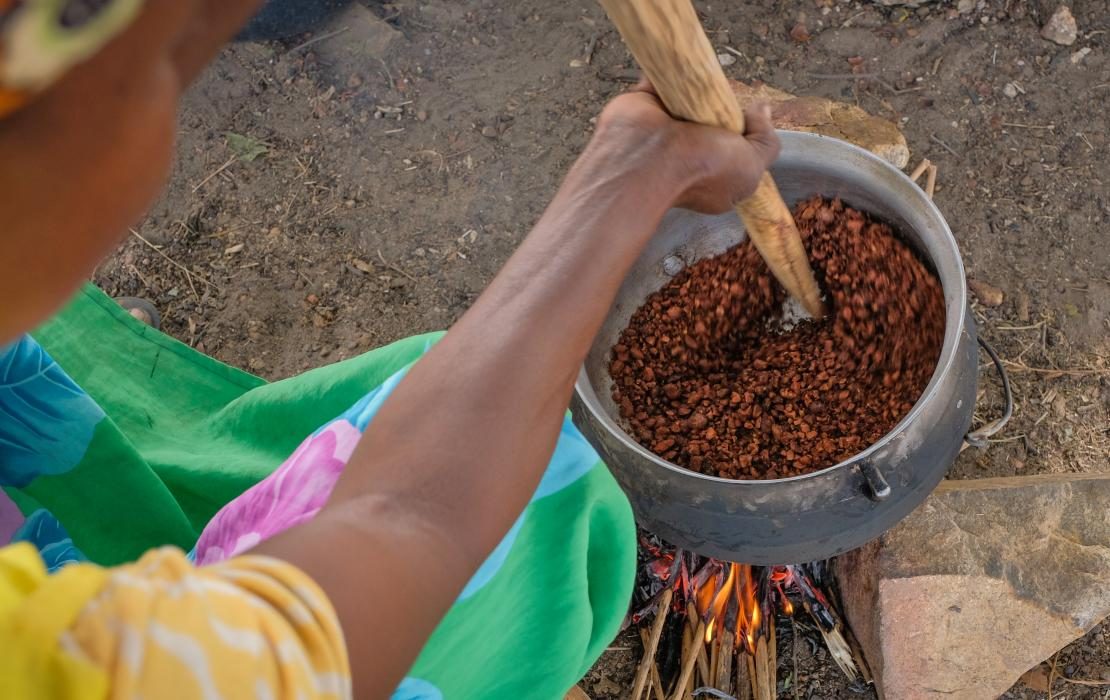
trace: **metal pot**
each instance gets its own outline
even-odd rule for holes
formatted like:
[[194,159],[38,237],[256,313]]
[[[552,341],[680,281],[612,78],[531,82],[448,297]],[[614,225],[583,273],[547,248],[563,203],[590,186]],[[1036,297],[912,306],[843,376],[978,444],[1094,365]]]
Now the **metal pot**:
[[[977,383],[976,327],[969,311],[965,275],[956,241],[941,214],[928,197],[900,171],[867,151],[833,138],[797,132],[780,132],[783,151],[771,171],[788,205],[815,194],[835,196],[888,222],[937,274],[943,287],[947,319],[942,352],[930,383],[911,411],[885,437],[850,459],[809,475],[774,480],[744,481],[716,478],[687,470],[658,457],[636,442],[620,425],[618,408],[612,402],[608,366],[612,346],[638,306],[687,264],[721,252],[746,238],[741,222],[734,213],[709,217],[680,209],[671,209],[623,284],[579,374],[572,410],[576,424],[603,457],[628,495],[641,525],[673,543],[716,558],[761,565],[795,563],[827,558],[862,545],[905,518],[935,488],[960,451],[974,411]],[[1006,416],[969,439],[980,443],[1004,424]]]

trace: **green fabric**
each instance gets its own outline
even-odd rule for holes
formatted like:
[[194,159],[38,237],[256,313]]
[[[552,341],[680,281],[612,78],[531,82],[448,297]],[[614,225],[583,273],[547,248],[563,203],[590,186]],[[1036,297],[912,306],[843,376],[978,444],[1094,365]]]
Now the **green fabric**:
[[[277,467],[309,433],[340,414],[398,368],[418,358],[434,335],[412,337],[341,363],[330,365],[272,384],[213,359],[139,322],[90,284],[61,313],[32,335],[107,414],[82,460],[74,470],[60,476],[41,476],[24,489],[68,528],[76,546],[96,562],[110,565],[136,559],[153,544],[174,544],[188,550],[217,510]],[[89,508],[89,503],[109,499],[113,508]]]
[[[406,339],[355,358],[272,384],[218,362],[136,321],[98,290],[89,286],[57,317],[33,334],[54,359],[106,413],[78,465],[64,474],[38,476],[26,487],[5,489],[24,514],[44,508],[62,524],[78,549],[95,562],[112,564],[136,559],[147,548],[170,543],[189,550],[216,511],[273,471],[309,436],[421,356],[438,334]],[[543,484],[515,526],[439,626],[393,698],[559,698],[590,667],[616,633],[630,600],[635,562],[635,535],[630,506],[610,473],[567,420]],[[435,562],[428,562],[428,576],[435,576]]]
[[576,680],[583,676],[612,640],[627,611],[632,591],[635,545],[630,515],[623,497],[620,508],[613,497],[612,477],[602,466],[568,487],[530,504],[517,543],[499,572],[478,595],[456,604],[438,627],[410,674],[450,691],[445,698],[560,698]]

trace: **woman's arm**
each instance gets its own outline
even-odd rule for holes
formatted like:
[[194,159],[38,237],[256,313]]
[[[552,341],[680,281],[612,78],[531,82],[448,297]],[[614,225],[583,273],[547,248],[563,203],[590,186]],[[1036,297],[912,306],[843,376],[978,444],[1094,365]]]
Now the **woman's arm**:
[[371,422],[326,507],[312,521],[259,546],[257,550],[299,565],[324,588],[338,611],[348,645],[357,692],[364,697],[384,696],[393,690],[473,572],[498,543],[529,500],[552,453],[579,367],[624,277],[668,208],[677,205],[717,213],[752,191],[759,176],[777,154],[777,143],[766,109],[747,115],[747,138],[670,119],[650,92],[642,89],[616,98],[603,112],[595,135],[534,229],[474,305],[406,376]]

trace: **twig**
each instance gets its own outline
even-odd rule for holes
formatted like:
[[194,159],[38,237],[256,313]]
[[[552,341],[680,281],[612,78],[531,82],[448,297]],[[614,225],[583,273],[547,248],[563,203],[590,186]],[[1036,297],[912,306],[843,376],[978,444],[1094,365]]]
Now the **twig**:
[[588,65],[592,64],[592,60],[595,52],[599,37],[598,35],[594,35],[587,44],[585,50],[585,63]]
[[404,276],[415,283],[419,280],[401,268],[387,261],[382,254],[381,250],[377,249],[377,255],[382,264],[388,268]]
[[215,171],[206,177],[199,183],[193,187],[192,192],[195,193],[210,181],[219,175],[237,160],[238,156],[233,156]]
[[670,609],[673,593],[673,588],[667,588],[661,599],[658,611],[654,620],[650,636],[644,652],[644,656],[638,669],[633,687],[632,700],[639,700],[648,678],[650,668],[654,661],[663,627]]
[[798,630],[797,623],[791,615],[792,635],[792,662],[793,666],[792,686],[794,700],[799,700],[798,687],[798,654],[797,650],[798,634]]
[[[708,658],[706,653],[705,636],[705,629],[708,623],[702,616],[698,614],[696,607],[693,602],[689,602],[687,608],[687,621],[691,628],[695,632],[694,641],[694,646],[692,651],[696,650],[695,654],[698,670],[703,680],[708,681],[709,675],[709,669]],[[692,624],[696,618],[700,623],[700,634],[695,630],[699,629]]]
[[714,635],[711,645],[711,650],[709,656],[709,674],[706,680],[706,684],[710,686],[716,687],[721,650],[721,634]]
[[1014,331],[1040,329],[1044,324],[1046,322],[1042,320],[1037,323],[1028,325],[1018,326],[996,326],[991,330],[1004,331]]
[[945,142],[938,137],[934,134],[930,134],[930,140],[931,140],[939,145],[950,153],[957,158],[961,158],[960,154]]
[[1047,683],[1048,688],[1047,691],[1047,700],[1053,700],[1054,696],[1053,689],[1054,681],[1057,674],[1057,657],[1060,652],[1056,652],[1051,658],[1050,668]]
[[909,177],[912,181],[916,182],[932,163],[928,158],[924,158],[921,162],[912,172]]
[[[663,690],[659,673],[658,666],[654,658],[651,658],[650,667],[650,678],[655,699],[658,700],[666,700],[666,696]],[[645,650],[649,647],[650,633],[645,627],[640,627],[640,632],[642,643]]]
[[1083,679],[1074,679],[1061,675],[1057,675],[1058,679],[1068,683],[1085,686],[1093,687],[1110,686],[1110,680],[1104,681],[1099,681]]
[[918,86],[899,89],[884,79],[875,74],[864,73],[856,74],[852,73],[838,74],[808,73],[808,77],[816,79],[839,80],[869,80],[877,83],[896,95],[923,90],[925,86]]
[[218,291],[222,291],[219,287],[214,284],[198,273],[193,272],[183,265],[172,258],[155,245],[132,228],[129,232],[167,261],[172,265],[184,272],[195,297],[199,300],[200,297],[192,283],[192,276],[195,275],[208,286]]
[[683,661],[683,664],[676,687],[670,700],[681,700],[693,673],[694,668],[704,651],[705,622],[698,616],[698,622],[691,641],[691,647],[687,656]]
[[746,55],[742,52],[730,46],[723,46],[722,48],[726,51],[731,53],[741,58],[747,59]]
[[1035,130],[1055,130],[1055,124],[1041,125],[1033,125],[1009,122],[1002,122],[1001,125],[1007,127],[1028,129]]
[[932,200],[934,197],[937,174],[937,166],[932,164],[931,163],[927,171],[927,177],[925,189],[925,194]]
[[388,66],[384,60],[380,58],[377,59],[382,66],[384,70],[389,81],[390,87],[391,89],[395,89],[396,85],[391,72],[388,67]]
[[1040,373],[1065,375],[1066,376],[1093,376],[1110,375],[1110,368],[1103,369],[1091,368],[1080,368],[1060,369],[1028,366],[1026,364],[1003,359],[1003,363],[1017,371],[1026,371]]
[[339,29],[310,39],[294,47],[287,52],[291,54],[306,48],[317,43],[341,34],[349,30],[349,26],[345,26]]

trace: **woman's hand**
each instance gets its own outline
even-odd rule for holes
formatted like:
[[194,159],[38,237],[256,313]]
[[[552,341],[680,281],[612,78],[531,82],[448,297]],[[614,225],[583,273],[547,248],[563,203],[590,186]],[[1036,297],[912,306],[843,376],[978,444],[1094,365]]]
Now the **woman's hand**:
[[680,190],[673,205],[709,214],[722,213],[752,193],[763,173],[777,157],[781,145],[771,123],[770,107],[765,103],[753,105],[745,111],[745,134],[741,136],[722,129],[677,120],[671,117],[649,83],[642,81],[634,89],[613,99],[602,112],[592,146],[604,149],[619,157],[648,156],[651,160],[643,164],[649,171],[662,167],[667,169],[667,175],[676,178]]

